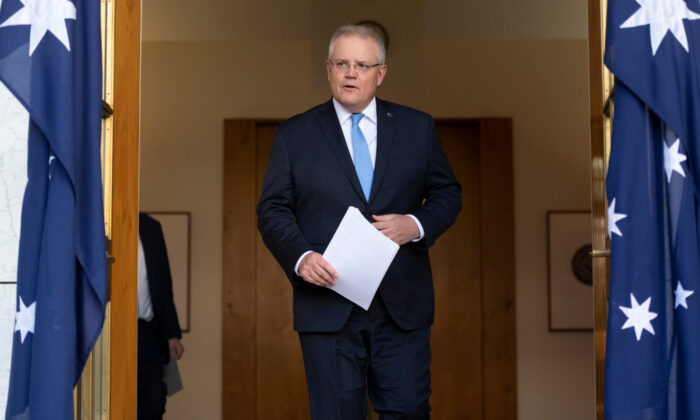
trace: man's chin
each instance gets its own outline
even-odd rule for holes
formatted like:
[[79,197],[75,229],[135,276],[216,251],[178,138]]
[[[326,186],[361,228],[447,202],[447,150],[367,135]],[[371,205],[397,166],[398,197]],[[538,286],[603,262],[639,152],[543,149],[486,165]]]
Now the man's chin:
[[336,99],[343,107],[349,111],[353,112],[353,113],[362,111],[365,108],[362,106],[363,102],[357,98],[353,97],[341,96],[343,97],[336,97]]

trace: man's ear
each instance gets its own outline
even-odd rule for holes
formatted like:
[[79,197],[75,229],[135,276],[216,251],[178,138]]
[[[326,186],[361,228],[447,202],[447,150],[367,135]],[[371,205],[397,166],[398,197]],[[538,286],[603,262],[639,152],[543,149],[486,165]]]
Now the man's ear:
[[325,62],[327,73],[327,78],[330,82],[331,79],[332,65],[328,59]]
[[379,68],[378,80],[377,81],[377,86],[379,86],[382,84],[383,80],[386,75],[388,68],[386,64],[382,64]]

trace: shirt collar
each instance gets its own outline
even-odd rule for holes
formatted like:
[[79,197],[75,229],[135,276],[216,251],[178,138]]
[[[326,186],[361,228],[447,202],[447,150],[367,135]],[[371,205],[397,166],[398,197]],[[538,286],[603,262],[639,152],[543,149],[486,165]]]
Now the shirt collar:
[[[370,103],[361,113],[364,114],[364,118],[369,119],[372,123],[376,124],[377,120],[377,114],[376,97],[374,97]],[[341,125],[353,114],[346,109],[334,98],[331,98],[337,115]]]

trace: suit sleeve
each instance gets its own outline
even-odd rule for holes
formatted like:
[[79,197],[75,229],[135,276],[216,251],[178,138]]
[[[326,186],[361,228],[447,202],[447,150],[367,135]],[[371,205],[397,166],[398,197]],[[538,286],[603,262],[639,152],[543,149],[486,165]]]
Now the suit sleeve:
[[156,249],[160,255],[157,256],[159,262],[158,267],[158,272],[154,274],[158,277],[159,292],[158,301],[158,312],[156,315],[158,318],[158,322],[163,334],[167,339],[174,338],[181,338],[181,331],[175,306],[173,296],[172,279],[166,245],[162,229],[160,223],[156,222],[157,234],[154,239],[158,242]]
[[442,147],[442,143],[433,120],[431,116],[427,130],[427,148],[428,164],[424,195],[425,200],[421,208],[412,214],[418,218],[425,232],[424,238],[416,243],[418,247],[426,249],[434,244],[438,237],[448,229],[454,222],[462,206],[461,187],[454,174]]
[[282,129],[278,126],[275,133],[275,140],[271,149],[269,162],[264,179],[261,195],[257,208],[258,222],[258,228],[264,242],[283,269],[292,283],[304,282],[301,278],[294,273],[294,268],[297,261],[303,253],[312,249],[303,236],[296,223],[295,218],[294,182],[290,160]]

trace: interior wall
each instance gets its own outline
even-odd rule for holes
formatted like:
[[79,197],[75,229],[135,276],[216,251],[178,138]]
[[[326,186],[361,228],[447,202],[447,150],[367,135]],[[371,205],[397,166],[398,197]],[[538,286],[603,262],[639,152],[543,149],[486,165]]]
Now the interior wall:
[[[335,25],[368,17],[384,23],[390,33],[389,71],[379,97],[416,107],[439,117],[503,116],[513,118],[514,153],[518,410],[520,419],[565,418],[574,420],[594,417],[593,342],[592,333],[549,333],[547,320],[546,211],[553,209],[586,209],[590,208],[588,78],[585,2],[537,0],[525,6],[512,0],[497,0],[490,9],[475,1],[473,10],[459,1],[361,1],[351,17],[337,4],[312,0],[293,2],[267,0],[257,3],[204,1],[193,7],[192,2],[155,0],[144,3],[143,26],[141,172],[141,209],[152,211],[190,211],[192,215],[190,332],[184,334],[185,354],[180,364],[185,390],[169,399],[166,419],[221,418],[221,326],[222,134],[224,118],[286,118],[328,99],[323,62],[327,39]],[[460,18],[493,22],[481,29],[460,25]],[[549,9],[562,19],[540,19]]]

